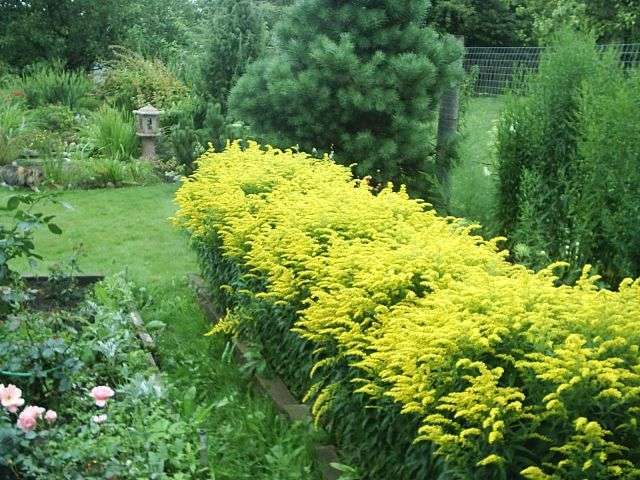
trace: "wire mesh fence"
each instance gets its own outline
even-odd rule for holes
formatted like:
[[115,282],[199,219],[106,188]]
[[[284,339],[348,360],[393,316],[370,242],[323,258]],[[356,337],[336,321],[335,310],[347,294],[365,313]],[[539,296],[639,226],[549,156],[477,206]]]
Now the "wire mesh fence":
[[[476,95],[482,95],[495,96],[504,94],[511,85],[516,74],[536,72],[539,66],[540,58],[546,47],[467,47],[464,62],[465,71],[473,75],[474,86],[473,90]],[[602,50],[614,49],[619,56],[621,63],[627,68],[640,66],[640,43],[635,44],[623,44],[601,45]]]

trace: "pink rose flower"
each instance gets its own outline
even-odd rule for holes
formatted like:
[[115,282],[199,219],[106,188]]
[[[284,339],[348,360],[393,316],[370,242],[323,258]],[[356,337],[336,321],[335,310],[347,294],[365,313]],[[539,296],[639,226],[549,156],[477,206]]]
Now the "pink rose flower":
[[95,402],[98,407],[104,407],[109,399],[114,396],[115,392],[111,388],[107,386],[97,386],[92,389],[90,395],[94,398]]
[[11,413],[16,413],[19,407],[21,407],[26,402],[21,398],[22,394],[22,391],[14,385],[9,385],[5,387],[3,384],[0,384],[0,403],[5,409]]
[[30,432],[36,428],[38,419],[41,419],[46,409],[40,407],[34,406],[28,406],[19,414],[17,422],[17,427],[26,432]]
[[49,424],[55,423],[58,417],[57,412],[56,412],[52,410],[47,410],[44,416],[44,418]]
[[106,414],[100,414],[102,415],[97,415],[92,417],[92,421],[97,424],[99,424],[104,423],[107,419],[108,418]]

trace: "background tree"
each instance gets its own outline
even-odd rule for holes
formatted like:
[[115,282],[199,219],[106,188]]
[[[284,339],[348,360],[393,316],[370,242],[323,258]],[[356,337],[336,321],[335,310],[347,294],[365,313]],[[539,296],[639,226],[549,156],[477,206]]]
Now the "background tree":
[[425,194],[433,168],[434,131],[432,122],[441,90],[461,73],[455,62],[462,53],[458,42],[441,38],[431,29],[423,27],[429,2],[418,0],[366,0],[355,2],[332,0],[301,0],[293,5],[276,30],[276,48],[268,57],[253,64],[231,92],[230,109],[234,116],[249,123],[264,141],[283,147],[299,144],[304,150],[335,151],[337,160],[347,164],[357,162],[357,175],[370,175],[378,182],[394,181],[407,184],[413,193]]
[[128,9],[131,23],[127,28],[122,45],[148,58],[158,58],[170,63],[177,61],[192,45],[192,27],[197,24],[198,18],[197,4],[191,0],[129,0]]
[[528,29],[527,23],[524,18],[517,13],[516,7],[506,0],[433,0],[431,8],[428,15],[427,22],[439,31],[456,35],[464,36],[466,45],[473,46],[503,46],[520,45],[523,41],[522,32]]
[[267,36],[264,21],[253,0],[219,0],[211,5],[210,12],[203,26],[206,37],[202,42],[205,50],[202,60],[202,67],[201,89],[208,99],[221,105],[222,109],[226,111],[227,99],[231,88],[245,71],[249,63],[253,62],[264,52]]
[[105,0],[98,2],[91,0],[0,0],[0,60],[17,67],[23,67],[36,61],[60,58],[71,68],[89,68],[99,58],[108,53],[108,46],[120,42],[124,37],[128,20],[128,7],[131,0]]
[[576,28],[593,32],[599,42],[607,43],[616,42],[635,42],[640,36],[640,0],[517,0],[519,11],[533,19],[534,28],[533,38],[541,42],[547,41],[561,28],[566,25]]

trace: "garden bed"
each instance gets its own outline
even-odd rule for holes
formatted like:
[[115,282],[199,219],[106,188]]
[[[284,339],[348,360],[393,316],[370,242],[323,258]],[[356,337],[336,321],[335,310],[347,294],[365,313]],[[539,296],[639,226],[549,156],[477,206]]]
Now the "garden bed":
[[95,284],[103,280],[105,276],[99,275],[78,275],[57,277],[53,276],[25,275],[22,279],[25,285],[30,292],[32,298],[28,303],[28,308],[33,311],[47,311],[68,309],[77,307],[84,299]]
[[[123,276],[117,276],[90,287],[97,278],[84,277],[77,282],[90,291],[76,306],[39,311],[26,309],[0,322],[0,396],[3,408],[0,412],[0,479],[70,478],[99,479],[144,478],[181,479],[208,478],[207,467],[200,464],[201,437],[198,432],[198,422],[179,414],[180,409],[174,400],[174,389],[159,372],[147,349],[152,343],[139,315],[133,311],[136,292]],[[33,285],[46,282],[47,278],[32,278]]]

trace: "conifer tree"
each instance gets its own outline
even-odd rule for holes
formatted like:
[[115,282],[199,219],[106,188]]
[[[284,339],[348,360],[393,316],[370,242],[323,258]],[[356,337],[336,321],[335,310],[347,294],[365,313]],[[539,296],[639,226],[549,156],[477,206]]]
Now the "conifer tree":
[[337,160],[346,164],[357,163],[356,174],[370,175],[378,182],[405,183],[414,194],[425,194],[433,171],[434,132],[433,120],[441,90],[461,74],[456,61],[461,54],[461,48],[454,40],[441,38],[431,29],[424,27],[428,4],[426,0],[298,0],[277,27],[275,45],[271,54],[251,66],[232,91],[229,108],[234,116],[250,124],[262,140],[281,147],[300,146],[303,150],[335,151]]
[[266,29],[257,6],[253,0],[217,0],[212,6],[212,12],[211,19],[205,23],[206,33],[206,39],[204,43],[206,51],[202,69],[202,89],[209,100],[220,104],[223,111],[226,110],[227,98],[232,87],[245,71],[247,66],[262,54],[266,44]]

